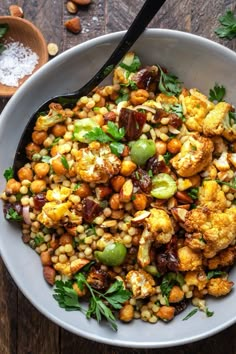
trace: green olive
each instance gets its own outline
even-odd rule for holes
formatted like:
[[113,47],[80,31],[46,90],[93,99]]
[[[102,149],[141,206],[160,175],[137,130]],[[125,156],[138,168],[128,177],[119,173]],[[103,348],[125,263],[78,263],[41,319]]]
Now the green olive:
[[95,128],[100,126],[91,118],[84,118],[75,122],[73,135],[75,140],[84,143],[88,143],[89,141],[83,136]]
[[140,139],[132,143],[130,153],[131,160],[138,165],[144,165],[148,159],[154,155],[155,155],[156,151],[156,146],[152,139]]
[[152,178],[152,186],[151,195],[156,198],[161,199],[168,199],[172,197],[176,192],[177,190],[177,186],[175,180],[169,175],[164,173],[160,173]]
[[94,253],[96,258],[103,264],[109,266],[117,266],[121,265],[124,261],[127,253],[127,249],[126,248],[123,244],[119,243],[111,243],[113,244],[108,244],[103,251],[95,251]]

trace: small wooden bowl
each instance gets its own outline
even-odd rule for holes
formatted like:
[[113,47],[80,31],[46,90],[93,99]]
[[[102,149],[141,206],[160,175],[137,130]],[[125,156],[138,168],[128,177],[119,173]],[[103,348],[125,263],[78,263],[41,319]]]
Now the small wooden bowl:
[[22,43],[26,47],[28,47],[39,56],[38,64],[36,65],[32,74],[26,76],[19,81],[19,86],[15,87],[7,86],[0,83],[0,96],[4,97],[8,97],[12,96],[21,85],[36,71],[44,64],[48,61],[48,56],[47,45],[45,40],[42,34],[37,27],[27,20],[20,18],[12,16],[0,16],[0,24],[6,23],[9,25],[9,29],[6,34],[1,40],[1,43],[6,43],[14,41]]

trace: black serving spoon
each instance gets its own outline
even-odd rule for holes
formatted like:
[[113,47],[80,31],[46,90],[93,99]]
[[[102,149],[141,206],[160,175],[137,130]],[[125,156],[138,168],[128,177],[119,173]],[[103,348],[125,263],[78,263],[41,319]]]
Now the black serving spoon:
[[81,88],[73,92],[51,98],[40,107],[38,109],[31,117],[24,130],[19,142],[13,164],[13,169],[15,176],[18,169],[22,167],[27,161],[25,154],[25,147],[31,140],[31,135],[39,112],[42,112],[48,109],[48,105],[52,102],[68,102],[68,107],[71,102],[75,103],[78,98],[87,95],[112,72],[114,68],[120,61],[139,37],[152,19],[164,3],[166,0],[146,0],[143,6],[139,12],[128,30],[114,51],[106,62],[90,81],[89,81]]

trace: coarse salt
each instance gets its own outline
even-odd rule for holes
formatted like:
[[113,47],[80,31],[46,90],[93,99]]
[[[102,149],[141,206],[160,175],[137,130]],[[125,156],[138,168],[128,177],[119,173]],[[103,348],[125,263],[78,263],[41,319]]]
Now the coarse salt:
[[13,87],[19,87],[19,80],[23,78],[27,75],[31,75],[33,71],[38,62],[39,57],[36,53],[32,51],[29,47],[25,47],[22,43],[18,42],[11,42],[7,44],[6,43],[4,51],[0,55],[0,82],[1,84]]

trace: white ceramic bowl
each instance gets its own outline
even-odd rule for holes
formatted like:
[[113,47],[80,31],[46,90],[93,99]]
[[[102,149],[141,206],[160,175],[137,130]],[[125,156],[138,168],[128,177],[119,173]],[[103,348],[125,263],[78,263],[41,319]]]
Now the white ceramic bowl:
[[[214,317],[207,318],[204,313],[199,312],[187,321],[181,320],[190,310],[189,308],[167,325],[161,321],[154,325],[147,324],[141,321],[134,321],[130,324],[118,323],[118,333],[113,332],[107,325],[98,325],[95,320],[87,320],[81,312],[67,312],[60,308],[52,296],[52,291],[43,278],[42,269],[39,258],[31,248],[23,244],[20,231],[10,223],[6,222],[1,211],[0,216],[0,251],[6,265],[16,284],[37,309],[54,322],[72,332],[92,340],[109,344],[121,346],[150,348],[174,346],[199,340],[214,334],[233,324],[236,320],[235,289],[225,298],[207,301],[209,309],[214,312]],[[42,103],[52,96],[75,90],[88,80],[105,61],[121,38],[124,33],[120,32],[103,36],[89,41],[71,49],[51,61],[38,71],[23,85],[9,102],[3,112],[0,121],[0,168],[1,172],[0,183],[0,189],[4,189],[5,182],[2,176],[4,170],[12,165],[13,160],[18,141],[29,117]],[[203,38],[181,32],[166,30],[150,29],[145,32],[135,45],[134,49],[143,63],[148,64],[158,63],[165,66],[182,80],[187,87],[195,87],[208,94],[209,90],[216,82],[224,85],[227,89],[227,98],[231,103],[236,103],[236,93],[235,89],[236,75],[236,54],[222,46]],[[231,275],[231,279],[236,283],[236,269]]]

